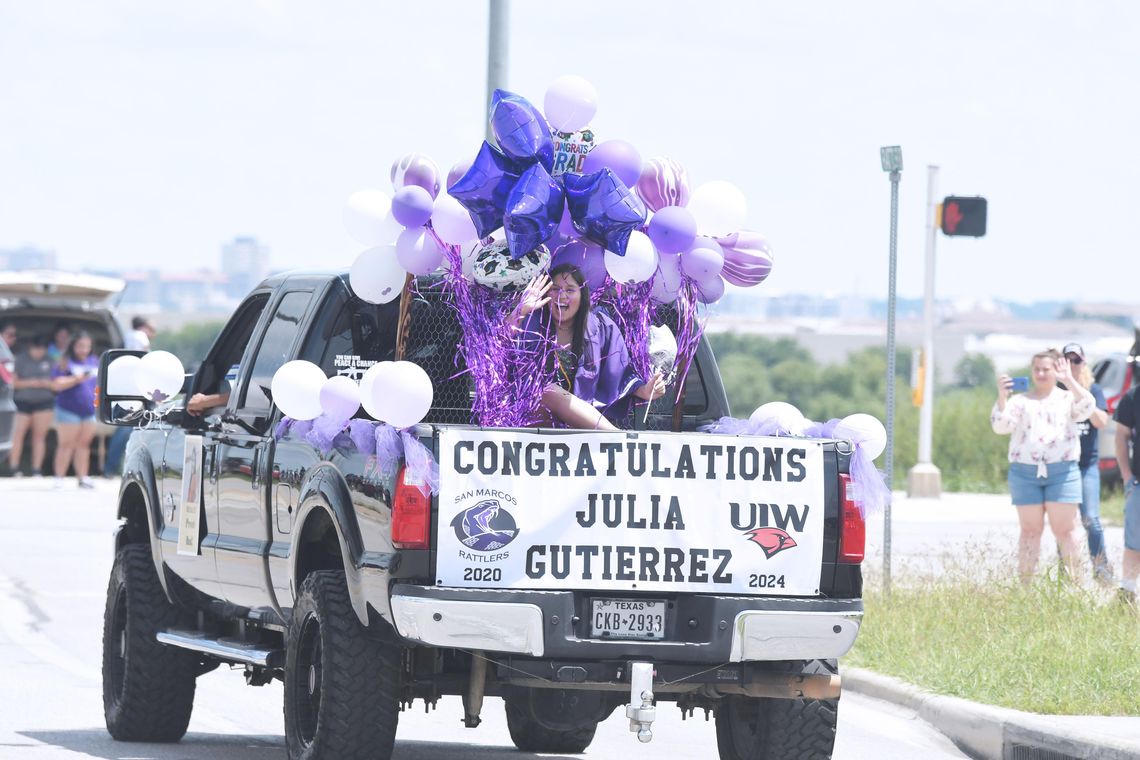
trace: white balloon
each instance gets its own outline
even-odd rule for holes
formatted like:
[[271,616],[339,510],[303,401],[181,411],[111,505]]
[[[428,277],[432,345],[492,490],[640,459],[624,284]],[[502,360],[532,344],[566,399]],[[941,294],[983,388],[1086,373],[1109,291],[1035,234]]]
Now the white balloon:
[[806,429],[808,422],[800,410],[790,403],[779,401],[764,403],[754,411],[750,417],[750,422],[754,423],[775,422],[781,428],[793,435],[801,435]]
[[603,253],[606,270],[615,281],[621,283],[636,283],[648,281],[658,269],[658,253],[647,235],[639,231],[633,231],[630,236],[624,257],[607,250]]
[[420,275],[425,275],[429,274],[439,267],[444,257],[444,252],[424,228],[405,229],[396,242],[396,251],[397,259],[401,267],[411,274]]
[[410,361],[380,362],[366,372],[361,383],[363,407],[371,416],[396,428],[406,428],[421,422],[430,409],[435,394],[429,375],[418,365]]
[[387,303],[400,296],[406,280],[407,274],[398,261],[395,244],[388,244],[367,249],[358,255],[350,269],[350,285],[354,293],[364,301],[377,304]]
[[478,238],[477,231],[468,211],[452,196],[442,192],[436,200],[431,220],[433,227],[442,241],[455,245],[463,245]]
[[343,220],[348,233],[359,243],[369,246],[379,245],[394,240],[395,234],[388,238],[388,225],[387,220],[390,216],[391,200],[389,196],[380,190],[366,189],[355,192],[349,197],[343,210]]
[[597,92],[591,83],[582,77],[574,75],[563,75],[550,84],[544,96],[544,115],[550,126],[562,132],[574,132],[587,126],[596,114],[598,106]]
[[705,183],[696,188],[690,197],[687,207],[696,219],[698,234],[705,236],[722,236],[738,231],[744,226],[747,216],[747,204],[743,193],[732,183],[720,180]]
[[360,409],[360,389],[358,385],[352,378],[342,375],[334,375],[326,380],[322,386],[318,396],[323,413],[341,419],[351,418]]
[[680,266],[680,257],[675,255],[660,255],[658,269],[654,277],[650,296],[656,301],[663,304],[671,303],[676,300],[682,281]]
[[868,455],[871,460],[877,459],[885,450],[887,438],[885,427],[877,418],[869,414],[857,413],[844,418],[834,427],[833,438],[849,440],[857,446],[861,447]]
[[142,357],[134,371],[139,394],[152,401],[163,401],[177,394],[181,389],[185,379],[185,370],[180,360],[172,353],[165,351],[153,351]]
[[107,369],[106,394],[110,396],[137,396],[139,392],[139,386],[137,380],[137,373],[141,358],[137,356],[125,355],[117,358],[109,364]]
[[311,362],[300,360],[285,362],[274,374],[271,384],[271,391],[274,404],[286,415],[297,420],[311,420],[320,415],[322,411],[320,396],[321,389],[327,379],[323,370],[317,365]]

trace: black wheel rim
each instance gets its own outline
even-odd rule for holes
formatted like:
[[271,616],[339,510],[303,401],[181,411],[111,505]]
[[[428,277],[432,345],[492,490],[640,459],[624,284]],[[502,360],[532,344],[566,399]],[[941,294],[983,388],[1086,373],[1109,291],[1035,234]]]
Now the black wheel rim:
[[323,674],[321,656],[322,652],[319,620],[314,616],[309,616],[304,622],[299,642],[293,688],[299,738],[307,746],[311,744],[316,736],[320,710]]
[[730,700],[728,707],[729,711],[732,743],[735,754],[742,758],[751,757],[758,740],[759,722],[759,710],[757,706],[744,700]]
[[125,594],[120,586],[116,594],[111,620],[110,631],[105,645],[108,649],[107,656],[107,667],[110,686],[110,695],[115,705],[120,701],[124,686],[127,650],[127,642],[126,619],[127,615]]

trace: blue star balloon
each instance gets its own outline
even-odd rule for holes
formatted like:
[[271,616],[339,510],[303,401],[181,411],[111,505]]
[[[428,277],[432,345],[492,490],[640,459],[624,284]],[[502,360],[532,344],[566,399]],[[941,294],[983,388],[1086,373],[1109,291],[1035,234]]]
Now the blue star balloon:
[[564,182],[568,206],[576,229],[586,237],[618,255],[624,256],[630,233],[645,223],[647,214],[645,204],[624,185],[618,177],[607,167],[593,174],[563,174],[561,178]]
[[504,219],[504,227],[512,259],[517,259],[550,239],[562,218],[564,193],[561,186],[540,163],[535,163],[523,173],[509,194]]
[[452,185],[448,189],[448,193],[468,210],[480,238],[485,238],[502,226],[508,197],[524,168],[484,141],[470,169]]
[[527,164],[537,160],[548,172],[553,168],[554,151],[550,128],[541,113],[526,99],[516,94],[496,88],[492,96],[490,112],[490,127],[501,151],[513,160]]

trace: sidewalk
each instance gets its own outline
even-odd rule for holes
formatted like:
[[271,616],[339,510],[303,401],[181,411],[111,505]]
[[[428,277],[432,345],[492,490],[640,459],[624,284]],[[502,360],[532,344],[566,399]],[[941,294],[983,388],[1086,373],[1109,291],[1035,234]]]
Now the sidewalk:
[[[893,677],[857,668],[842,668],[844,688],[907,707],[972,756],[989,760],[1126,760],[1140,760],[1140,717],[1062,716],[1041,715],[987,705],[953,697],[932,694]],[[994,564],[1011,563],[1017,552],[1018,519],[1007,495],[947,493],[940,499],[910,499],[902,492],[895,492],[891,512],[891,570],[893,582],[900,582],[913,573],[936,572],[947,562],[960,555],[963,547],[982,547]],[[865,573],[870,576],[882,576],[885,514],[868,519]],[[1105,534],[1110,559],[1119,569],[1124,531],[1118,527],[1107,527]],[[1055,551],[1053,539],[1047,529],[1043,538],[1042,558]],[[1088,547],[1082,531],[1081,546]]]

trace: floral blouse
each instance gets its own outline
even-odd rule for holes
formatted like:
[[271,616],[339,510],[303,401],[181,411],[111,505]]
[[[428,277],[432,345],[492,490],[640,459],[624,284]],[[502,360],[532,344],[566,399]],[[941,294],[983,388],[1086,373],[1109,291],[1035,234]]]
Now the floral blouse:
[[1008,399],[1004,411],[999,411],[996,402],[992,408],[990,419],[993,432],[1000,434],[1012,434],[1009,449],[1009,461],[1013,463],[1037,464],[1037,477],[1046,477],[1046,464],[1080,460],[1080,431],[1077,423],[1088,419],[1094,411],[1095,399],[1086,390],[1079,400],[1068,390],[1056,388],[1044,399],[1033,399],[1025,395],[1015,395]]

